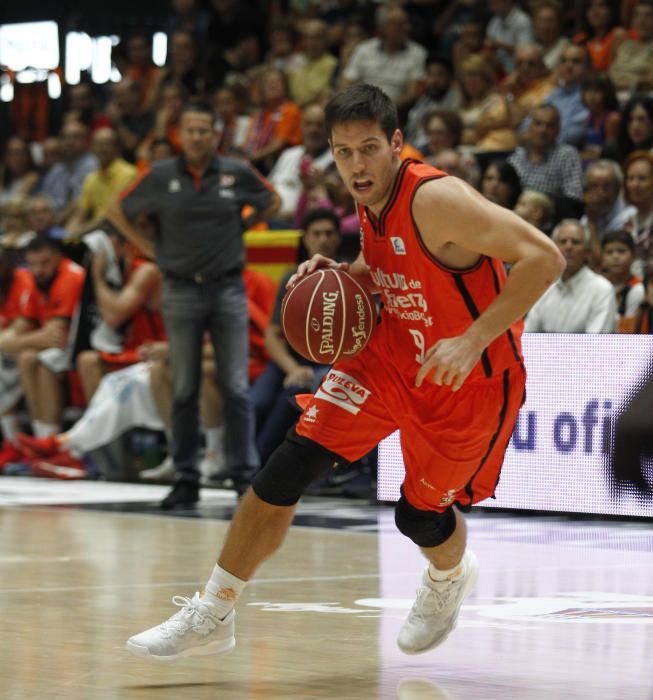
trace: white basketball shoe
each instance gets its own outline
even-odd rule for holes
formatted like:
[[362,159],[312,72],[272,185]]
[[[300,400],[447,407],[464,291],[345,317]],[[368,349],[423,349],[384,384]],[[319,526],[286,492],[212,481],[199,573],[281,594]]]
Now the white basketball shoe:
[[399,633],[397,641],[399,647],[404,653],[411,654],[422,653],[443,643],[455,626],[463,600],[475,582],[478,574],[478,563],[475,555],[467,549],[461,562],[462,574],[454,580],[434,581],[428,576],[428,569],[423,573],[422,584],[418,589],[416,599]]
[[173,661],[185,657],[227,653],[235,647],[234,625],[235,611],[231,610],[223,620],[213,614],[213,604],[200,598],[197,591],[192,599],[182,596],[174,596],[171,601],[182,609],[162,623],[130,638],[126,643],[126,648],[135,655],[156,661]]

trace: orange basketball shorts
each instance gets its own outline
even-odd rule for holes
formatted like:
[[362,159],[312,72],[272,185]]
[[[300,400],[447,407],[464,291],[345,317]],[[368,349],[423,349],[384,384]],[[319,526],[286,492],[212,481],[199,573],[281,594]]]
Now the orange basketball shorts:
[[372,343],[359,356],[336,365],[328,372],[316,393],[300,400],[303,410],[296,429],[299,434],[311,439],[350,462],[359,459],[397,429],[401,431],[401,446],[406,472],[402,490],[409,503],[417,509],[443,511],[454,503],[464,509],[493,495],[498,481],[506,449],[525,396],[525,370],[518,363],[491,378],[465,382],[457,393],[426,380],[419,389],[414,384],[414,377],[400,372],[378,343]]

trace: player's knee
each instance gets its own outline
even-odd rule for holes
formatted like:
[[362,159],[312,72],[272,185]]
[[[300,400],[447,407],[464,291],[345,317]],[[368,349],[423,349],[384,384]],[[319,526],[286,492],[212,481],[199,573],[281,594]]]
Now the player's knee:
[[257,473],[252,482],[252,488],[260,499],[272,505],[285,506],[295,505],[309,484],[332,466],[339,457],[313,441],[297,435],[293,429],[288,434],[282,443],[273,453],[263,468]]
[[455,513],[452,507],[442,512],[420,510],[411,505],[402,495],[395,508],[395,522],[399,531],[421,547],[435,547],[444,543],[454,532],[456,525]]
[[37,367],[39,362],[38,357],[38,351],[29,349],[20,352],[17,356],[17,363],[20,373],[32,372]]
[[91,350],[80,352],[77,358],[76,363],[77,369],[80,374],[85,374],[94,371],[100,364],[100,358],[98,352]]

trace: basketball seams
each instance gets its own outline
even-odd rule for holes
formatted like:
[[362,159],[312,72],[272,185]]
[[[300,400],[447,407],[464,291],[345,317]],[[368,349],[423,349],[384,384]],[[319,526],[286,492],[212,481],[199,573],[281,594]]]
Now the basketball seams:
[[311,340],[309,336],[310,330],[310,321],[313,303],[318,292],[324,281],[325,273],[323,270],[317,270],[320,274],[320,280],[316,283],[308,304],[305,325],[305,333],[306,347],[313,361],[321,364],[324,362],[315,357],[311,345]]
[[339,358],[341,354],[347,329],[347,311],[344,287],[340,276],[331,271],[337,282],[340,289],[340,293],[342,312],[341,334],[339,347],[336,354],[336,358]]
[[366,326],[366,337],[363,348],[368,344],[373,332],[375,308],[370,294],[352,275],[345,273],[354,284],[360,289],[368,308],[368,322]]

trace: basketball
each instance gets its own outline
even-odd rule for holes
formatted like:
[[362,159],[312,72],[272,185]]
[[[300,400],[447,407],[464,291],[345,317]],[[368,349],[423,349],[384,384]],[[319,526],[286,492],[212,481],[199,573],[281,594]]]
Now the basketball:
[[371,293],[347,272],[330,269],[320,269],[306,276],[285,293],[281,309],[281,325],[286,339],[295,351],[307,359],[320,364],[333,364],[339,360],[354,357],[366,346],[373,332],[376,321],[376,307]]

